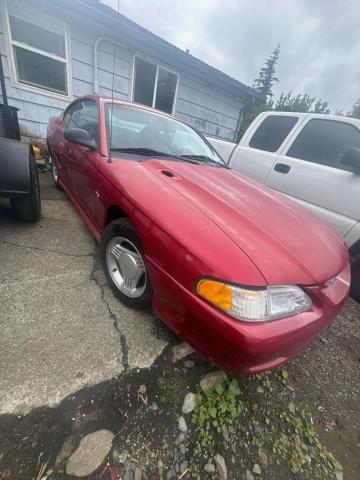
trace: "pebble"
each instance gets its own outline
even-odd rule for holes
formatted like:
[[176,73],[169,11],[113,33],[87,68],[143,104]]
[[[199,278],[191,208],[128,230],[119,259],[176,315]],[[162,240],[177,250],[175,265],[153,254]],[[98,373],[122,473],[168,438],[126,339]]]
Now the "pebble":
[[174,469],[172,469],[168,471],[166,475],[166,480],[170,480],[176,477],[176,473]]
[[157,406],[155,402],[153,402],[150,406],[149,408],[154,411],[157,411],[159,407]]
[[295,408],[294,404],[291,402],[290,404],[289,402],[288,408],[290,412],[290,413],[295,414],[296,411]]
[[187,414],[193,411],[196,405],[195,396],[195,394],[191,392],[188,392],[185,397],[182,408],[182,412],[183,414]]
[[185,455],[186,451],[185,445],[183,443],[181,444],[180,444],[179,448],[181,453],[183,454],[181,455]]
[[172,363],[174,363],[184,358],[194,352],[194,350],[188,343],[184,342],[183,343],[176,345],[172,348]]
[[112,446],[114,436],[111,431],[103,429],[86,435],[81,441],[78,448],[75,451],[70,457],[66,466],[66,474],[80,477],[89,475],[99,468],[102,464],[107,456]]
[[258,464],[254,464],[253,468],[253,472],[256,474],[261,475],[261,468]]
[[185,435],[182,431],[177,437],[175,440],[175,445],[177,446],[184,442],[185,440]]
[[261,450],[259,452],[259,457],[261,461],[264,465],[268,465],[268,458],[265,452]]
[[133,480],[133,472],[130,470],[128,470],[125,475],[124,478],[124,480]]
[[204,471],[208,473],[215,473],[215,466],[211,463],[209,463],[204,466]]
[[215,463],[219,474],[220,480],[227,480],[227,469],[224,458],[219,454],[216,454],[214,457]]
[[178,419],[178,424],[179,428],[182,432],[186,432],[187,430],[187,425],[185,420],[183,416],[180,416]]
[[340,471],[336,471],[335,474],[336,480],[343,480],[343,473]]
[[138,393],[142,394],[142,395],[146,393],[147,390],[146,385],[143,384],[139,386]]
[[137,468],[135,468],[134,475],[133,479],[136,480],[142,480],[142,477],[143,473],[141,469]]
[[257,392],[263,394],[264,392],[264,388],[260,386],[258,386],[256,390]]
[[252,473],[248,470],[246,470],[245,479],[248,480],[254,480],[254,477]]
[[184,366],[187,368],[191,369],[195,366],[195,362],[192,360],[187,360],[184,362]]
[[163,461],[162,463],[161,458],[158,462],[158,466],[157,464],[159,475],[162,476],[163,474]]
[[183,474],[188,468],[188,462],[185,460],[182,464],[181,462],[180,469],[181,474]]
[[221,370],[217,370],[209,373],[203,377],[200,381],[200,385],[201,389],[205,392],[209,392],[211,390],[218,384],[220,384],[227,380],[227,376],[225,372]]

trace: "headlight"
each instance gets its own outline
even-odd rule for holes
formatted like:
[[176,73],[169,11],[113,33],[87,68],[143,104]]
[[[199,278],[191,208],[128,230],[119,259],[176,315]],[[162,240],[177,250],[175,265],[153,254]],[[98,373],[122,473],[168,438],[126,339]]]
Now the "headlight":
[[312,302],[308,295],[299,287],[288,285],[270,286],[263,288],[244,288],[209,279],[203,279],[198,282],[197,287],[197,291],[200,296],[237,319],[252,322],[258,322],[279,319],[305,311],[311,307]]

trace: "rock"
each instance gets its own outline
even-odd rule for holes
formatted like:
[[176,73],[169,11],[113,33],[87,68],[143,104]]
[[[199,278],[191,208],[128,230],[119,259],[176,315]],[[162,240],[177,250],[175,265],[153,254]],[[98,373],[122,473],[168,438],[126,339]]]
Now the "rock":
[[172,363],[174,363],[184,358],[194,352],[194,350],[188,343],[184,342],[182,343],[177,345],[172,348]]
[[183,474],[188,468],[188,462],[185,460],[182,464],[181,462],[180,469],[181,474]]
[[177,446],[184,442],[185,440],[185,434],[183,432],[178,435],[178,436],[175,440],[175,445]]
[[214,457],[215,463],[219,474],[220,480],[227,480],[227,470],[224,458],[219,454],[216,454]]
[[216,470],[215,467],[212,463],[209,463],[204,466],[204,470],[206,473],[210,473],[211,474],[215,473]]
[[174,469],[172,469],[168,471],[166,475],[166,480],[170,480],[176,477],[176,473]]
[[288,408],[290,412],[290,413],[295,414],[296,411],[295,408],[294,404],[291,402],[290,404],[289,402]]
[[214,388],[217,384],[221,384],[222,383],[227,379],[227,374],[223,371],[219,370],[217,371],[213,371],[206,375],[200,380],[200,384],[201,388],[204,392],[208,392]]
[[253,472],[256,474],[261,475],[261,468],[258,464],[254,464],[253,468]]
[[157,411],[159,407],[157,406],[155,402],[153,402],[150,406],[149,408],[154,411]]
[[256,389],[257,392],[263,394],[264,392],[264,388],[260,386],[259,385]]
[[268,465],[268,459],[266,453],[264,451],[260,450],[259,453],[259,457],[263,465]]
[[254,477],[252,473],[248,470],[246,470],[245,479],[248,480],[254,480]]
[[141,469],[137,468],[135,468],[133,479],[134,480],[142,480],[142,477],[143,473]]
[[112,432],[104,429],[105,430],[99,430],[85,436],[81,441],[76,451],[72,454],[67,463],[66,470],[67,475],[71,475],[79,477],[87,476],[89,475],[99,468],[106,458],[112,446],[114,436]]
[[[124,464],[129,456],[130,456],[129,452],[126,450],[124,450],[119,453],[117,450],[118,455],[117,456],[117,463],[121,463]],[[115,456],[114,458],[115,453],[115,449],[114,448],[113,457],[115,462]]]
[[186,360],[184,363],[184,365],[185,367],[190,369],[194,367],[195,363],[193,360]]
[[133,474],[132,470],[127,470],[127,471],[124,477],[124,480],[133,480]]
[[158,466],[157,464],[159,475],[162,476],[163,474],[163,461],[162,463],[161,458],[158,462]]
[[185,396],[182,408],[182,412],[183,414],[187,414],[193,411],[195,407],[196,403],[195,402],[195,394],[191,392],[190,392]]
[[336,480],[343,480],[343,473],[340,471],[336,471],[335,474]]
[[178,419],[178,424],[179,428],[182,432],[186,432],[187,430],[187,425],[185,420],[183,416],[180,416]]

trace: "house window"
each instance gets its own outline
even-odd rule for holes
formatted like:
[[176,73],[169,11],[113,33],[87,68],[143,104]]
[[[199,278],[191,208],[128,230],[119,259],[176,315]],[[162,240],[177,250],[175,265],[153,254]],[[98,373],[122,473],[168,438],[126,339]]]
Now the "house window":
[[16,3],[8,2],[9,11],[8,14],[11,45],[17,81],[20,83],[67,95],[68,91],[67,70],[67,57],[65,25],[58,22],[50,22],[39,12],[37,16],[35,10],[27,11],[23,18],[14,11]]
[[135,57],[135,72],[133,98],[134,101],[160,110],[170,114],[173,114],[178,79],[178,75],[164,68],[138,57]]

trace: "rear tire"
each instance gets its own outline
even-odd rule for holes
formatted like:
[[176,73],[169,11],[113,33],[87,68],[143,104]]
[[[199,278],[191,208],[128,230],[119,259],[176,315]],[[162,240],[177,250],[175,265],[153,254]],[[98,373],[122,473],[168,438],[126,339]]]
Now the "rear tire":
[[39,179],[34,156],[33,154],[30,154],[29,163],[30,161],[30,194],[24,198],[19,198],[11,199],[11,205],[18,219],[24,222],[30,223],[35,222],[39,220],[41,215],[41,207],[40,192]]
[[[150,279],[146,268],[145,257],[139,237],[133,224],[127,219],[116,219],[107,225],[102,236],[100,246],[101,261],[104,272],[111,289],[121,302],[127,306],[138,309],[142,309],[150,307],[152,302],[152,289]],[[112,253],[116,250],[116,255]]]
[[63,190],[63,189],[60,183],[60,177],[56,166],[52,158],[52,155],[49,149],[50,154],[49,158],[49,162],[51,166],[51,170],[54,184],[56,189],[61,190],[59,191]]
[[358,255],[353,261],[351,265],[351,278],[350,295],[353,299],[359,303],[360,303],[360,255]]

